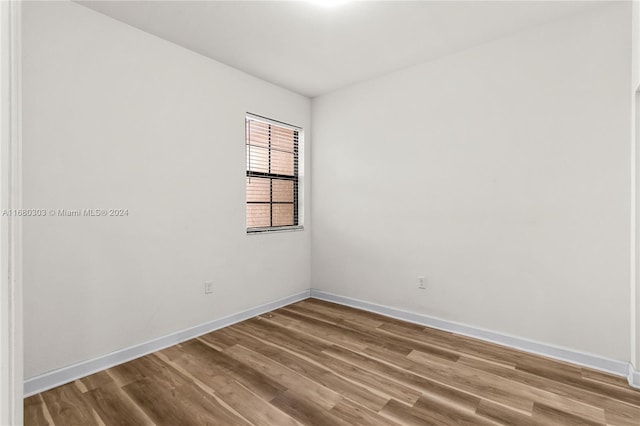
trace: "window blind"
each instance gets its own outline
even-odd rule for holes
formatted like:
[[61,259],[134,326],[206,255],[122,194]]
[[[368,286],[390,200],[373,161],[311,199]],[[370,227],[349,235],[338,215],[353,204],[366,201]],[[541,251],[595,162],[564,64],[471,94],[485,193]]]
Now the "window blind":
[[246,223],[248,232],[268,231],[285,227],[295,227],[299,225],[298,211],[299,191],[299,165],[298,161],[299,147],[299,128],[257,116],[247,115],[246,121]]

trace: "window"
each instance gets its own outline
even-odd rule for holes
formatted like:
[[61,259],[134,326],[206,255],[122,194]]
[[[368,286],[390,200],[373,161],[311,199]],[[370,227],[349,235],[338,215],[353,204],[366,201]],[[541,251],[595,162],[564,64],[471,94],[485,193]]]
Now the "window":
[[296,127],[257,116],[247,115],[246,120],[246,216],[247,233],[301,228],[299,217],[299,142],[301,129]]

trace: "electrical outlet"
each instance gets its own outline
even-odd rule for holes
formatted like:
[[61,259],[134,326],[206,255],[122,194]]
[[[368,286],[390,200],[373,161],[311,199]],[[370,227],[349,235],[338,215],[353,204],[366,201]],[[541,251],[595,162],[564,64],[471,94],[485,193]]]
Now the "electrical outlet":
[[206,281],[204,284],[204,293],[207,294],[211,294],[213,291],[213,282],[211,281]]
[[426,290],[425,278],[424,276],[418,276],[418,289]]

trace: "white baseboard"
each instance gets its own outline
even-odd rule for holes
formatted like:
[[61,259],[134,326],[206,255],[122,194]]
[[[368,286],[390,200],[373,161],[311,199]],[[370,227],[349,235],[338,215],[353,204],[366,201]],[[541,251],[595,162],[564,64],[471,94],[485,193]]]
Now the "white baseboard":
[[640,389],[640,371],[634,369],[633,365],[630,362],[629,366],[629,370],[627,378],[630,386]]
[[528,352],[549,357],[626,377],[632,387],[640,388],[640,371],[635,370],[630,363],[615,360],[488,330],[483,329],[399,309],[312,289],[307,290],[216,320],[205,323],[140,344],[27,379],[24,383],[24,397],[30,396],[134,359],[210,332],[311,297],[364,310],[410,322],[475,338]]
[[310,297],[310,291],[306,290],[265,304],[263,304],[226,317],[208,322],[137,345],[110,353],[102,356],[65,367],[27,379],[24,383],[24,396],[27,397],[53,388],[97,372],[140,357],[210,332],[236,323]]
[[640,385],[640,375],[636,370],[632,382],[629,370],[630,363],[606,358],[569,349],[505,334],[432,317],[425,315],[338,295],[314,289],[311,289],[311,297],[352,307],[410,322],[479,339],[528,352],[564,361],[621,376],[629,378],[630,383],[636,383],[632,386]]

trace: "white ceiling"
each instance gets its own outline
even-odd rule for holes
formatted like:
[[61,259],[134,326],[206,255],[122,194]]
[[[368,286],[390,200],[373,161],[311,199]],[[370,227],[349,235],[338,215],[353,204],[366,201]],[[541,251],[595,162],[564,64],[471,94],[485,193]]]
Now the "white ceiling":
[[350,2],[330,8],[304,1],[79,1],[85,6],[221,62],[273,83],[309,97],[320,95],[342,87],[436,58],[597,6],[598,2],[556,1],[424,1]]

